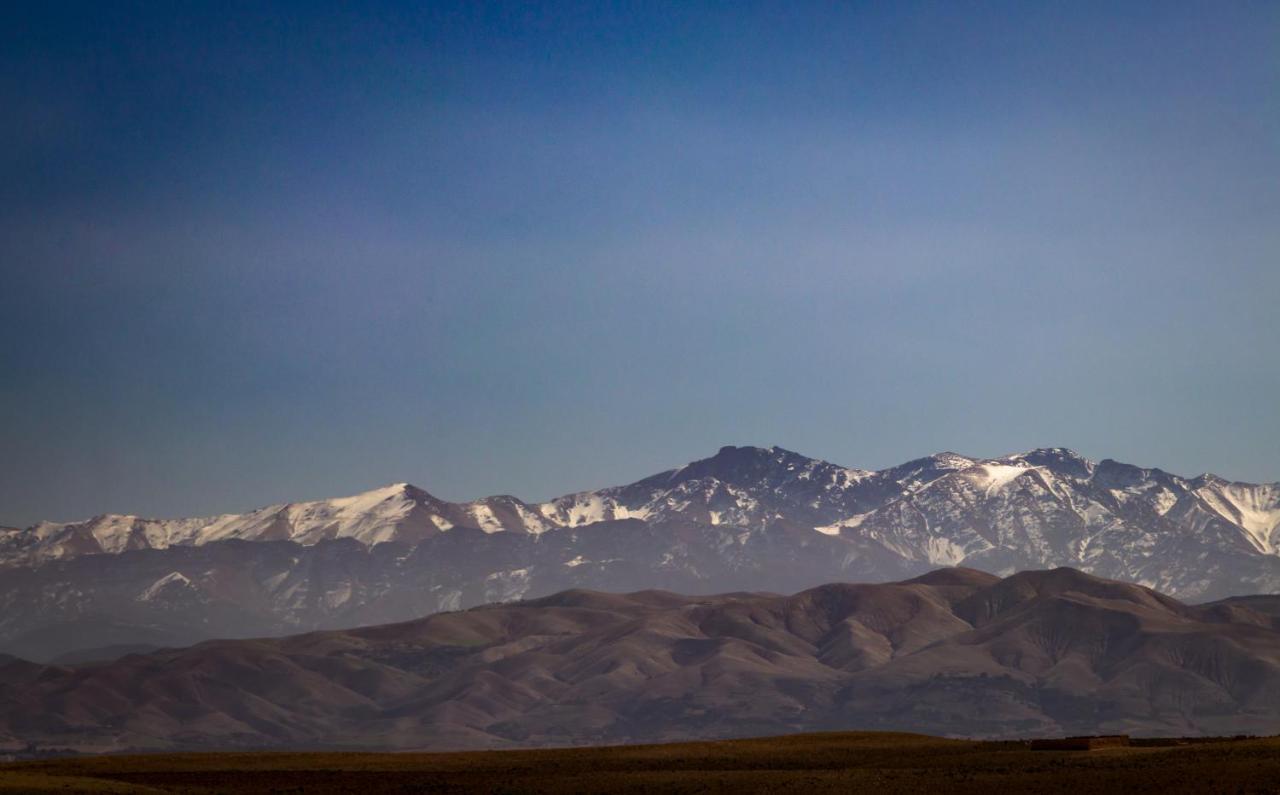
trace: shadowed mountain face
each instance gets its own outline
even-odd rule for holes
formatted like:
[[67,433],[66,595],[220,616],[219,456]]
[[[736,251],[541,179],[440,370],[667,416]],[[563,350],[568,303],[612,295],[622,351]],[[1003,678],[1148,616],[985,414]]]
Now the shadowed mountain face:
[[754,589],[791,592],[826,581],[885,581],[918,575],[941,565],[963,565],[1001,574],[1063,565],[1156,588],[1189,602],[1280,590],[1280,486],[1230,483],[1210,475],[1190,479],[1110,461],[1092,462],[1060,447],[988,460],[943,453],[875,472],[842,467],[777,448],[725,447],[714,456],[625,486],[578,493],[535,505],[505,495],[464,503],[449,503],[404,483],[350,497],[273,506],[242,514],[196,519],[157,520],[111,515],[71,524],[43,523],[24,530],[0,528],[0,649],[31,659],[90,659],[110,648],[184,645],[213,637],[241,637],[382,623],[497,601],[536,597],[575,587],[617,590],[664,588],[689,594]]
[[0,658],[0,737],[8,746],[67,746],[91,750],[305,746],[388,748],[443,748],[632,742],[858,728],[989,736],[1019,736],[1119,732],[1172,735],[1280,732],[1280,618],[1243,600],[1191,607],[1148,589],[1064,569],[1025,572],[1002,579],[970,569],[948,569],[894,584],[821,586],[789,596],[744,592],[697,598],[652,590],[620,595],[574,589],[527,602],[485,606],[398,624],[264,640],[218,641],[70,668]]

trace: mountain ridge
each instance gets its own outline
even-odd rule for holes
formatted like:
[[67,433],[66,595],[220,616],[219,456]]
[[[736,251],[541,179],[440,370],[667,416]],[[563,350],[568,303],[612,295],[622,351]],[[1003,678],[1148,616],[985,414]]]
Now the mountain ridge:
[[658,587],[689,594],[746,590],[794,591],[816,583],[842,580],[883,581],[909,578],[941,566],[963,565],[1004,576],[1020,570],[1069,566],[1109,578],[1139,583],[1191,602],[1280,591],[1280,485],[1234,483],[1208,475],[1189,478],[1105,459],[1096,463],[1066,448],[1042,448],[989,460],[942,452],[877,471],[848,468],[778,448],[728,447],[714,455],[625,485],[574,493],[537,504],[502,495],[464,503],[450,503],[403,482],[348,497],[279,505],[207,519],[150,520],[121,517],[0,532],[0,649],[43,660],[118,645],[182,645],[211,637],[263,635],[381,623],[488,602],[540,596],[570,588],[627,589]]
[[[538,534],[554,527],[573,527],[607,519],[646,518],[655,510],[650,506],[627,506],[627,499],[647,490],[676,489],[691,482],[712,480],[724,485],[730,497],[743,488],[742,470],[759,472],[765,462],[792,470],[800,466],[805,480],[814,474],[844,477],[844,488],[869,480],[892,480],[906,487],[900,497],[926,487],[950,472],[987,468],[993,487],[1045,467],[1089,477],[1098,473],[1118,483],[1139,478],[1187,484],[1198,490],[1219,487],[1233,493],[1247,492],[1252,504],[1216,496],[1213,507],[1220,516],[1245,529],[1268,553],[1275,549],[1269,537],[1280,524],[1280,483],[1231,482],[1209,472],[1187,479],[1156,468],[1141,468],[1106,458],[1094,462],[1065,447],[1039,448],[995,458],[977,458],[946,451],[877,471],[852,468],[810,458],[780,447],[723,446],[715,455],[620,486],[571,493],[539,503],[529,503],[511,495],[494,495],[463,502],[447,502],[408,482],[396,482],[350,496],[268,505],[239,514],[167,519],[108,513],[68,523],[44,521],[25,529],[0,527],[7,543],[0,547],[0,562],[34,563],[51,557],[205,543],[233,538],[272,540],[283,537],[305,544],[328,538],[353,537],[367,545],[393,540],[416,540],[429,533],[463,526],[490,532],[513,530]],[[729,523],[710,511],[706,517],[712,524]],[[846,516],[826,527],[836,528],[854,516]],[[27,546],[26,556],[13,548]]]
[[1003,578],[972,569],[950,568],[891,583],[829,583],[786,595],[747,591],[699,596],[650,589],[627,594],[573,589],[537,599],[481,606],[397,623],[268,639],[209,641],[187,648],[127,655],[115,661],[67,666],[0,657],[0,747],[68,747],[94,751],[310,747],[442,749],[669,741],[846,728],[1002,738],[1116,732],[1163,736],[1280,731],[1280,617],[1231,603],[1190,606],[1150,589],[1065,568],[1022,572]]

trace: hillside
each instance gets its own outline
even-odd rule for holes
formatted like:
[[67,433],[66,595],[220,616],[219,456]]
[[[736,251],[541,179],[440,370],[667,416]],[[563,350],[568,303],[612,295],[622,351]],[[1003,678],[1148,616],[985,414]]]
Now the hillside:
[[447,749],[666,741],[842,729],[871,729],[998,738],[1121,731],[1156,736],[1280,732],[1280,635],[1275,617],[1234,603],[1194,607],[1141,587],[1064,569],[1024,572],[1002,579],[970,569],[948,569],[890,584],[830,584],[788,596],[742,592],[700,598],[653,590],[620,595],[575,589],[532,601],[479,607],[397,624],[259,640],[215,641],[71,668],[12,660],[0,666],[0,737],[8,747],[74,747],[88,750],[307,747],[390,749]]

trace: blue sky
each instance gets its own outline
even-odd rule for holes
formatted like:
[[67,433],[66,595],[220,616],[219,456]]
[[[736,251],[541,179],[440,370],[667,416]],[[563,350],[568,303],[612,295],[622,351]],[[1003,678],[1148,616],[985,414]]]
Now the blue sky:
[[508,492],[531,499],[634,479],[733,444],[775,444],[849,465],[878,468],[945,448],[982,456],[1063,444],[1090,456],[1256,481],[1280,480],[1280,11],[1276,3],[902,3],[440,4],[59,4],[3,13],[0,88],[0,524],[76,518],[107,511],[173,516],[221,512],[410,480],[447,499]]

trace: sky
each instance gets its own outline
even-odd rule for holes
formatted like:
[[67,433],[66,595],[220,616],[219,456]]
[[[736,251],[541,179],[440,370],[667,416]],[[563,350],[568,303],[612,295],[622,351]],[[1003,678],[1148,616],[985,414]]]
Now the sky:
[[119,512],[155,516],[208,515],[410,481],[447,500],[507,492],[530,500],[633,480],[737,444],[776,445],[850,466],[879,468],[945,449],[986,457],[1051,445],[1189,475],[1207,471],[1252,482],[1280,480],[1280,3],[1198,3],[657,3],[33,3],[0,11],[0,525]]

